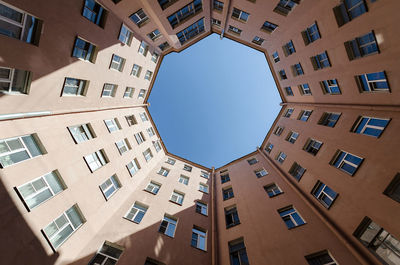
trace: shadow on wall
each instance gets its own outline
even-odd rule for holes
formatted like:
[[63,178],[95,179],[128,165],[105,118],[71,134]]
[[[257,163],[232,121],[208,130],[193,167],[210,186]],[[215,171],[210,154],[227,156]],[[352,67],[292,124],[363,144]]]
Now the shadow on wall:
[[0,199],[1,203],[0,210],[0,233],[1,243],[0,250],[1,264],[28,265],[27,260],[29,260],[29,264],[48,265],[54,264],[58,258],[58,253],[55,253],[50,256],[46,253],[39,241],[28,225],[8,194],[15,191],[13,190],[7,191],[1,180],[0,182]]

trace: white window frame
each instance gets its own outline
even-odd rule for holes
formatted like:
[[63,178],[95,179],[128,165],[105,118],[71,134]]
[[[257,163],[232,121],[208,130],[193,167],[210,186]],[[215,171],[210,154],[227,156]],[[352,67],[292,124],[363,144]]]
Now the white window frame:
[[137,124],[137,122],[136,118],[133,114],[131,115],[125,116],[127,122],[129,126],[132,126]]
[[104,120],[104,122],[107,128],[110,133],[117,131],[121,129],[121,127],[117,119],[118,118],[114,118],[112,119],[108,119]]
[[139,44],[138,53],[144,55],[142,56],[146,56],[149,48],[149,46],[146,42],[142,41],[140,45]]
[[[104,257],[104,259],[100,264],[96,263],[94,264],[99,265],[111,264],[109,262],[109,260],[111,260],[115,262],[114,264],[116,264],[118,261],[121,254],[122,256],[123,249],[124,251],[123,247],[117,245],[113,243],[106,241],[105,241],[101,247],[98,250],[92,260],[94,260],[98,255]],[[101,251],[104,245],[106,245],[111,248],[120,250],[122,252],[116,255],[118,255],[118,258],[111,256],[102,252]],[[92,264],[92,261],[89,263]]]
[[148,149],[146,149],[143,153],[144,159],[145,157],[146,162],[150,161],[153,157],[153,155],[149,147]]
[[122,72],[123,70],[123,69],[126,59],[118,55],[114,54],[113,53],[112,58],[109,68],[117,71]]
[[[132,222],[139,224],[143,219],[146,213],[149,208],[148,206],[136,201],[130,208],[126,214],[125,213],[124,218]],[[142,219],[139,222],[135,221],[136,217],[140,214],[138,213],[143,213]],[[133,214],[132,218],[127,217],[132,213],[134,209],[135,211]]]
[[136,140],[138,145],[142,144],[145,140],[144,136],[142,132],[140,132],[135,134],[134,135],[134,136]]
[[116,142],[115,144],[121,156],[124,153],[129,151],[130,149],[131,151],[131,147],[127,138],[125,138],[121,140]]
[[264,176],[268,175],[268,174],[267,170],[263,169],[258,169],[260,170],[255,170],[254,172],[258,179],[259,178],[260,178]]
[[171,196],[170,201],[171,201],[180,205],[183,205],[183,203],[185,195],[184,193],[174,190]]
[[165,177],[167,177],[170,171],[169,169],[162,167],[161,167],[157,173],[157,174],[161,175]]
[[151,137],[155,135],[155,133],[153,127],[150,127],[146,129],[147,132],[150,138]]
[[189,183],[190,178],[186,176],[182,175],[181,174],[178,180],[178,182],[184,184],[184,185],[188,185]]
[[142,67],[136,64],[133,65],[133,66],[130,74],[134,76],[139,78],[140,76],[141,71]]
[[192,167],[188,165],[185,164],[183,168],[183,170],[190,172],[192,171]]
[[[165,221],[167,224],[163,233],[163,234],[173,238],[175,234],[177,226],[177,219],[176,219],[173,217],[165,214],[162,221],[160,225],[159,231]],[[168,231],[168,228],[171,224],[174,225],[174,230],[172,235],[169,235],[165,233]]]
[[207,194],[209,193],[209,187],[208,185],[203,183],[199,183],[199,191],[203,192]]
[[[86,123],[88,124],[84,124],[73,126],[68,127],[68,129],[72,136],[76,144],[87,141],[96,137],[93,132],[93,130],[91,127],[90,123]],[[78,137],[81,136],[81,138]]]
[[[381,135],[384,130],[385,130],[386,126],[384,127],[372,125],[367,124],[373,119],[378,120],[390,121],[390,119],[384,118],[379,118],[366,116],[362,116],[358,119],[357,124],[354,128],[353,132],[357,133],[357,134],[369,135],[367,136],[377,137],[368,134],[364,134],[365,130],[369,128],[374,129],[381,131]],[[367,121],[364,125],[360,132],[358,133],[356,131],[360,125],[360,124],[363,119],[367,119]]]
[[[361,160],[360,163],[361,164],[364,159],[358,156],[342,150],[339,150],[335,156],[332,163],[331,164],[335,167],[347,173],[347,174],[354,175],[354,173],[352,174],[342,168],[344,164],[346,164],[350,166],[355,168],[355,170],[354,172],[358,169],[359,165],[353,163],[346,160],[346,157],[349,155],[354,156],[360,159]],[[345,154],[342,159],[338,160],[341,153],[345,153]],[[335,166],[336,162],[338,162],[339,160],[339,162],[338,166]]]
[[102,167],[108,163],[108,160],[103,149],[101,149],[97,151],[88,155],[84,156],[84,160],[85,160],[89,168],[92,173]]
[[307,84],[300,84],[299,87],[300,91],[302,95],[312,95],[312,93],[309,85]]
[[145,97],[145,93],[146,95],[147,90],[143,89],[140,89],[138,96],[138,99],[144,99]]
[[159,56],[160,55],[154,52],[152,55],[151,60],[152,62],[157,63]]
[[176,160],[169,158],[168,157],[166,162],[165,160],[165,162],[171,165],[175,165],[176,161]]
[[299,135],[299,133],[292,131],[291,130],[287,138],[285,139],[289,142],[293,144],[294,144],[297,139]]
[[158,193],[161,188],[161,184],[158,183],[153,181],[150,181],[147,185],[145,189],[147,191],[155,195],[158,194]]
[[[302,110],[299,116],[298,120],[305,121],[303,122],[307,122],[310,117],[312,113],[312,110]],[[303,118],[306,118],[306,120],[303,120]]]
[[154,140],[153,145],[156,151],[157,152],[161,151],[162,148],[161,147],[159,140],[156,141],[155,142]]
[[118,85],[115,84],[105,83],[103,87],[102,93],[101,97],[115,97],[116,92]]
[[[192,245],[192,246],[205,251],[207,250],[207,232],[202,231],[194,227],[193,229],[192,227],[192,241],[193,239],[193,235],[194,233],[197,237],[197,245],[195,246]],[[198,239],[202,238],[204,241],[204,249],[202,248],[200,248],[200,243],[199,245],[200,240]]]
[[[118,39],[123,43],[129,46],[131,45],[131,43],[133,36],[133,32],[124,24],[122,24],[120,32],[119,37]],[[123,34],[123,29],[126,29],[127,34]]]
[[129,172],[132,177],[141,169],[140,165],[135,157],[133,160],[129,162],[126,166]]
[[[203,215],[208,216],[208,205],[205,203],[198,201],[196,201],[196,212]],[[201,207],[200,208],[200,211],[197,211],[197,206]],[[203,209],[204,211],[206,213],[203,213]]]
[[154,72],[152,72],[148,70],[147,69],[144,79],[150,81],[152,77],[153,73]]
[[[62,92],[62,96],[73,96],[71,97],[78,96],[85,96],[86,94],[86,90],[88,82],[87,80],[77,79],[79,78],[66,77],[64,81],[63,89]],[[76,93],[72,94],[68,93],[65,93],[65,88],[67,87],[71,87],[75,89],[76,89]],[[72,80],[76,80],[80,83],[77,85],[67,84],[67,81],[68,79]]]
[[280,151],[276,159],[278,162],[282,164],[285,160],[287,156],[284,152],[281,151],[281,153]]
[[[119,180],[117,176],[114,174],[109,178],[99,185],[99,187],[102,192],[104,196],[107,201],[121,188],[121,185]],[[108,197],[106,194],[110,189],[114,189],[114,190]],[[106,185],[108,186],[105,186]]]
[[144,112],[143,112],[139,114],[142,121],[143,122],[148,121],[149,120],[146,113]]
[[[332,205],[338,194],[332,189],[321,181],[318,181],[312,191],[312,195],[322,204],[327,208],[329,209]],[[327,192],[324,191],[326,187],[327,187],[337,194],[336,195],[335,197],[330,196]],[[330,200],[330,204],[329,205],[322,199],[325,197],[326,197]],[[321,186],[322,186],[322,188],[319,194],[317,194],[318,191]]]
[[209,179],[209,175],[210,176],[208,172],[202,171],[201,172],[200,176],[206,179]]
[[[270,198],[274,197],[283,193],[283,192],[280,188],[276,183],[274,183],[264,186],[264,188],[267,194]],[[272,194],[271,196],[268,192],[271,192]]]

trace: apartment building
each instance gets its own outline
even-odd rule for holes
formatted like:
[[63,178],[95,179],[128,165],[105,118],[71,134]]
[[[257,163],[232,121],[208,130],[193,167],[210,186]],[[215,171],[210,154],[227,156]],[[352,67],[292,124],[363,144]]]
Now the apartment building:
[[[400,179],[398,163],[400,144],[396,137],[399,130],[399,82],[400,70],[396,12],[400,6],[396,0],[336,0],[332,1],[290,0],[227,0],[223,1],[179,0],[90,0],[52,1],[0,0],[0,194],[3,199],[0,210],[3,245],[0,255],[4,263],[21,264],[222,264],[383,264],[400,265],[399,221]],[[258,150],[218,168],[208,168],[168,152],[147,109],[147,101],[163,57],[172,52],[179,52],[213,33],[234,40],[264,53],[282,99],[282,109]]]

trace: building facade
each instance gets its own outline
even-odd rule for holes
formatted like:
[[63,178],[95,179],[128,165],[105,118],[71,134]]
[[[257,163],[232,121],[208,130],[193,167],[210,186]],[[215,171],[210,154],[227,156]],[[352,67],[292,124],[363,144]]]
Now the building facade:
[[[396,134],[400,128],[400,72],[397,18],[398,0],[337,0],[333,1],[301,0],[226,0],[222,1],[182,0],[90,0],[52,1],[0,0],[0,194],[3,203],[0,207],[2,246],[0,253],[3,264],[190,264],[383,264],[400,265],[400,171],[399,167],[400,147]],[[208,168],[168,152],[147,109],[147,100],[162,60],[168,53],[181,51],[213,33],[234,40],[264,53],[282,99],[282,109],[260,147],[252,153],[219,168]]]

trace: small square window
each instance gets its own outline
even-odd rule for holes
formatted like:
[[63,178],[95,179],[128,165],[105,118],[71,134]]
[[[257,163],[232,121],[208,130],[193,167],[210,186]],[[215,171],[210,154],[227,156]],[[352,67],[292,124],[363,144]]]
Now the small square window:
[[233,8],[232,14],[232,18],[234,18],[242,22],[247,22],[250,15],[250,14],[243,11],[239,9],[235,8]]
[[234,195],[232,187],[227,187],[222,190],[223,194],[223,200],[227,200],[234,197]]
[[156,182],[152,181],[146,186],[145,190],[153,194],[157,194],[161,187],[161,184],[160,184]]
[[259,178],[260,178],[267,175],[269,173],[264,169],[260,169],[255,171],[254,172],[258,179]]
[[186,196],[182,193],[178,191],[174,190],[171,196],[170,201],[178,204],[181,205],[183,204],[184,196]]
[[166,177],[168,176],[170,170],[163,167],[162,166],[158,172],[157,172],[158,174],[163,176]]
[[315,156],[321,148],[323,144],[322,142],[315,140],[316,139],[309,138],[303,148],[303,150]]
[[248,160],[247,161],[249,165],[254,165],[254,164],[258,163],[258,160],[256,158],[252,158]]
[[280,190],[279,186],[274,183],[272,184],[270,184],[266,186],[264,186],[264,189],[270,198],[274,197],[283,193],[281,189]]
[[281,217],[285,223],[289,230],[290,229],[291,229],[301,225],[305,224],[305,222],[300,215],[293,206],[289,206],[278,210],[278,212]]
[[114,194],[118,191],[121,186],[120,182],[117,176],[115,175],[113,175],[104,182],[99,186],[106,200],[107,200]]
[[301,178],[304,174],[306,170],[306,169],[302,167],[298,164],[295,161],[289,171],[289,174],[293,176],[297,181],[300,181]]
[[277,161],[281,164],[284,162],[287,156],[284,152],[279,152],[276,158]]
[[207,204],[199,201],[196,201],[196,212],[206,216],[208,215],[208,208]]
[[125,214],[124,218],[133,222],[139,224],[142,220],[149,207],[148,206],[136,201],[129,211]]
[[325,184],[320,181],[317,181],[316,185],[314,187],[311,192],[314,197],[317,198],[318,201],[325,207],[329,209],[338,195],[337,193]]
[[352,176],[353,175],[354,175],[356,171],[361,164],[363,160],[363,158],[357,156],[347,152],[340,150],[338,150],[335,155],[330,164]]
[[147,23],[149,18],[148,17],[143,10],[144,9],[139,9],[139,10],[132,14],[129,18],[139,27],[140,27]]
[[192,167],[188,165],[184,165],[183,170],[190,172],[192,171]]
[[158,231],[168,236],[173,238],[174,236],[177,224],[177,218],[174,217],[169,215],[165,214]]

